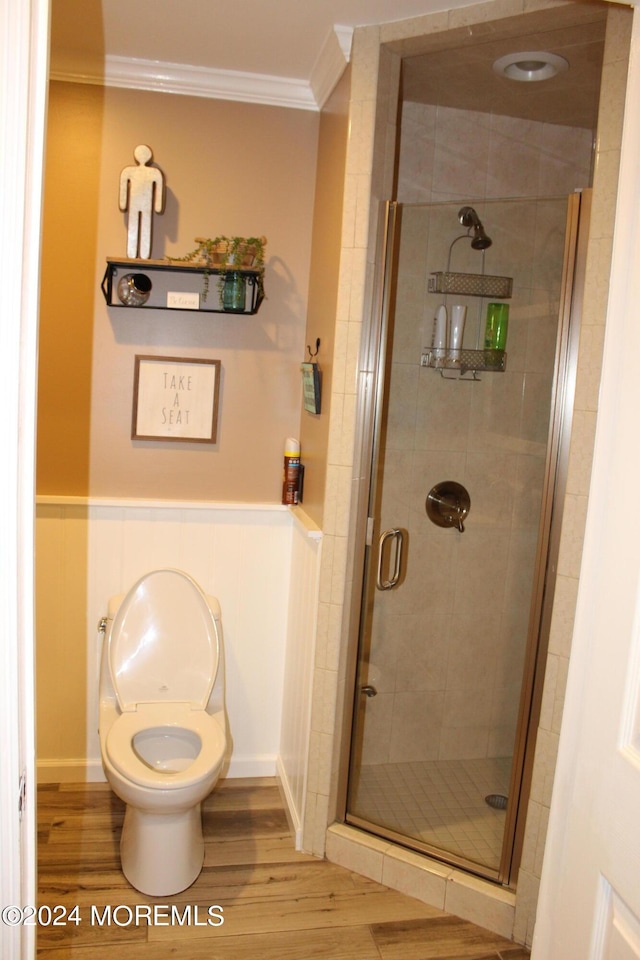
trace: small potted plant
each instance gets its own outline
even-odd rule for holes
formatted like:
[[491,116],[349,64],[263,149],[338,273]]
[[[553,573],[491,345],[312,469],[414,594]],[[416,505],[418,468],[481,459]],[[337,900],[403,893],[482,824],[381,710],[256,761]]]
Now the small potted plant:
[[186,262],[205,267],[202,298],[206,300],[209,288],[210,269],[219,272],[219,289],[224,310],[231,312],[244,312],[246,293],[246,275],[241,271],[251,269],[259,271],[258,283],[261,294],[264,268],[264,252],[267,241],[266,237],[233,237],[220,236],[213,238],[195,238],[196,247],[190,253],[178,258],[166,258],[174,262]]

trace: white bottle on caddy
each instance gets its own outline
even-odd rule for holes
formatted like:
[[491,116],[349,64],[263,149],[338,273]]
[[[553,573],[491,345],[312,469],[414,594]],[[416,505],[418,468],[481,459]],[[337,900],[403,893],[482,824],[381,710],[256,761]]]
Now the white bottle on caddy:
[[432,339],[432,355],[435,361],[435,366],[443,366],[447,353],[448,331],[448,318],[446,306],[443,304],[437,308],[434,319]]
[[451,315],[450,334],[447,354],[447,358],[450,363],[455,366],[460,366],[462,345],[467,309],[465,305],[456,304],[451,307]]

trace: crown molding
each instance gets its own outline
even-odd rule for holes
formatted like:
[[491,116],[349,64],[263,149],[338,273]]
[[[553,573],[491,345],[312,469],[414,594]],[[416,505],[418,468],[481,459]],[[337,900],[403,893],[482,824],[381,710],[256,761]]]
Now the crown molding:
[[310,81],[267,75],[108,55],[98,64],[70,60],[51,66],[50,80],[74,82],[236,101],[316,111],[321,109],[338,81],[350,59],[353,28],[335,25],[328,35],[313,68]]
[[310,84],[318,109],[322,109],[350,60],[353,34],[353,27],[335,25],[329,32],[311,73]]
[[79,69],[72,63],[65,64],[62,69],[51,68],[50,79],[141,90],[246,102],[301,109],[318,110],[310,85],[306,81],[274,76],[216,69],[173,63],[107,55],[104,59],[103,70]]
[[329,34],[314,66],[310,81],[267,75],[108,55],[99,65],[69,61],[51,66],[50,79],[54,80],[193,96],[316,111],[321,109],[343,72],[350,57],[352,28],[336,26]]

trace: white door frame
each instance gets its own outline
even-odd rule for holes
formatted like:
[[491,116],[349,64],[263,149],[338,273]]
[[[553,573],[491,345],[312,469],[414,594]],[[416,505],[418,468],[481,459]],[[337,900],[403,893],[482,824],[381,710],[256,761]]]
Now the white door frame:
[[[0,953],[4,960],[29,960],[34,956],[35,928],[16,923],[17,911],[36,902],[34,634],[34,504],[37,343],[40,246],[49,35],[49,0],[0,0],[0,272],[1,283],[0,334],[2,455],[0,459],[0,726],[0,846],[0,909],[15,906],[15,910],[3,913],[0,920]],[[21,777],[26,785],[21,815],[19,810]]]

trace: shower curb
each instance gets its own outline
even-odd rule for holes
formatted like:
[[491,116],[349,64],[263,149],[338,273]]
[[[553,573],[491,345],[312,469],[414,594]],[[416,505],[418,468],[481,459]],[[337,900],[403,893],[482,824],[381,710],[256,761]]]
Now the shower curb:
[[330,861],[429,905],[484,927],[508,939],[513,939],[516,895],[515,891],[471,875],[387,841],[371,836],[357,828],[335,822],[327,829],[325,857]]

